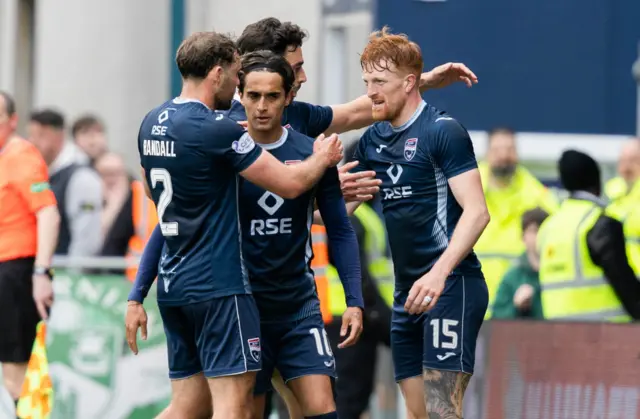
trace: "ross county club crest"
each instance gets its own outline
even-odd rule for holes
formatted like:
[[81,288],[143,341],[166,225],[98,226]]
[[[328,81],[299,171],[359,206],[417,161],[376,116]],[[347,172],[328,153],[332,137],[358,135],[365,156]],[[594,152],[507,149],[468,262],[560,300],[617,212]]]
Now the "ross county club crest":
[[250,353],[255,362],[260,362],[261,351],[260,338],[255,337],[257,338],[254,338],[248,339],[248,343],[250,351]]
[[404,148],[404,156],[407,161],[411,161],[414,157],[416,153],[418,138],[411,138],[406,140]]

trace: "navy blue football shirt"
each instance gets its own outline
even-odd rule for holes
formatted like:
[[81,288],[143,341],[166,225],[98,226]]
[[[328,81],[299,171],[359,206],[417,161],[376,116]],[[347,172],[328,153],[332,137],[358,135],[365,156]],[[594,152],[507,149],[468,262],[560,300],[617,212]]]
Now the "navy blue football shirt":
[[[353,157],[361,163],[356,170],[374,170],[382,183],[380,192],[395,272],[397,290],[406,290],[432,267],[446,248],[462,213],[462,209],[455,199],[448,184],[448,179],[478,167],[471,140],[466,129],[450,116],[423,101],[410,120],[400,127],[394,127],[388,122],[377,122],[366,131],[360,140]],[[471,251],[453,273],[481,275],[480,264],[475,254]]]
[[[314,200],[317,199],[320,207],[324,201],[333,201],[331,208],[344,208],[344,201],[341,193],[337,169],[334,167],[327,170],[317,185],[313,188],[294,199],[284,199],[242,178],[240,185],[240,209],[243,238],[243,250],[253,292],[263,320],[286,318],[292,320],[291,316],[305,317],[314,312],[319,312],[319,303],[316,294],[314,275],[309,265],[313,256],[310,230],[313,218]],[[304,160],[313,153],[313,139],[290,129],[284,129],[280,139],[273,144],[257,144],[285,164],[295,164]]]
[[[329,106],[320,106],[294,100],[284,111],[281,124],[286,127],[290,127],[294,130],[298,132],[314,138],[323,133],[331,125],[333,118],[333,109]],[[241,102],[234,100],[229,111],[226,111],[229,118],[238,121],[243,121],[247,120],[245,109]]]
[[236,122],[229,120],[225,115],[214,112],[199,101],[174,99],[151,111],[143,120],[138,137],[138,146],[145,175],[158,211],[159,221],[166,243],[160,263],[158,290],[158,303],[165,305],[181,305],[231,295],[250,293],[248,278],[242,255],[238,202],[239,172],[250,166],[259,156],[262,151]]

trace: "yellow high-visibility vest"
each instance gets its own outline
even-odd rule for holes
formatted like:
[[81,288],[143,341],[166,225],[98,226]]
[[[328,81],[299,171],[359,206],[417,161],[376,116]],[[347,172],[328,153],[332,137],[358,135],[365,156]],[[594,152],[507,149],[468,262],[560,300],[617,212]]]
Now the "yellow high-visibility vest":
[[509,185],[502,188],[490,188],[489,183],[489,165],[485,162],[480,162],[479,169],[488,210],[491,216],[490,222],[474,247],[474,250],[481,262],[489,293],[489,305],[485,318],[491,318],[491,306],[502,278],[513,262],[517,260],[525,250],[522,235],[521,220],[524,213],[529,210],[539,207],[552,214],[558,207],[557,198],[523,166],[518,165]]
[[623,226],[626,244],[626,251],[629,263],[636,276],[640,276],[640,202],[637,202],[621,221]]
[[555,320],[605,321],[626,322],[630,320],[615,292],[606,279],[601,268],[594,264],[589,254],[586,237],[588,233],[605,210],[603,206],[595,200],[577,196],[564,200],[557,212],[546,219],[539,230],[538,243],[540,254],[540,268],[539,272],[543,310],[545,318]]
[[640,276],[640,182],[636,182],[628,193],[612,202],[607,208],[607,212],[623,223],[626,245],[626,251],[629,263],[637,277]]
[[379,215],[369,205],[363,204],[358,207],[354,213],[365,229],[366,233],[364,246],[368,259],[366,263],[372,276],[376,283],[379,293],[388,306],[392,308],[394,297],[394,274],[392,261],[386,255],[387,245],[387,236],[385,226]]
[[618,176],[613,178],[606,182],[604,188],[604,192],[606,196],[610,201],[614,201],[624,197],[629,191],[628,185],[624,178]]

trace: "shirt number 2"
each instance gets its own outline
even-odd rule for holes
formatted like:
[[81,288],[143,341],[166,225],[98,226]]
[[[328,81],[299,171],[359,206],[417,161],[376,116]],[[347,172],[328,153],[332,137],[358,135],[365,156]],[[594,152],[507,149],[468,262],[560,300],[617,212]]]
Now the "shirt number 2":
[[152,188],[156,188],[157,183],[162,183],[163,186],[163,190],[158,200],[157,209],[158,218],[163,236],[177,236],[179,231],[178,226],[178,222],[165,222],[163,219],[164,214],[169,204],[171,203],[173,195],[173,188],[170,174],[166,169],[160,168],[153,168],[150,172],[150,177],[152,184]]

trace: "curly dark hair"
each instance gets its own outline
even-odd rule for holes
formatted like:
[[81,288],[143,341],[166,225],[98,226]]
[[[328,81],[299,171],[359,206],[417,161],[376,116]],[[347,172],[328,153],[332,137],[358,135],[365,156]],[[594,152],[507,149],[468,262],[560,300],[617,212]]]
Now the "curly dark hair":
[[282,22],[273,16],[248,25],[244,30],[242,34],[237,41],[238,50],[242,54],[262,50],[268,50],[282,56],[288,51],[292,51],[301,46],[303,42],[308,36],[307,32],[291,22]]

